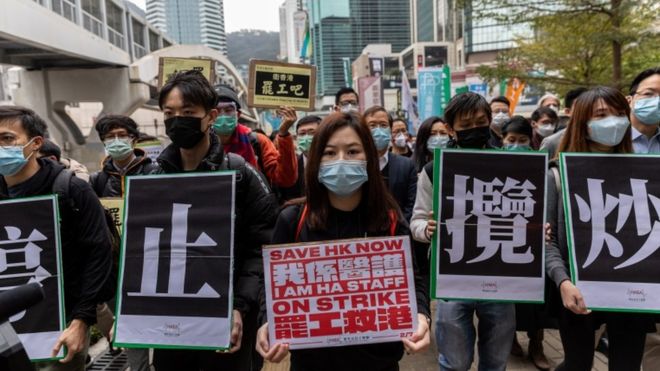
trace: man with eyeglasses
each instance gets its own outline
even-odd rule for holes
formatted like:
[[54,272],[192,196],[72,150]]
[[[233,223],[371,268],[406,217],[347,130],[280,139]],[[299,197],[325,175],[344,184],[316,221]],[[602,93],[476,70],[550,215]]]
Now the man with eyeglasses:
[[334,111],[338,112],[349,113],[359,113],[359,98],[357,92],[353,89],[349,87],[343,87],[336,93],[335,98],[335,102]]
[[642,72],[633,80],[628,98],[631,108],[630,120],[632,125],[632,137],[634,152],[646,154],[653,153],[660,153],[660,67],[655,67]]
[[130,176],[148,174],[153,171],[156,167],[142,149],[135,148],[135,144],[139,135],[137,124],[130,117],[119,115],[105,115],[97,121],[95,128],[104,145],[108,155],[104,161],[102,170],[93,174],[90,179],[91,185],[98,197],[123,197],[123,177]]

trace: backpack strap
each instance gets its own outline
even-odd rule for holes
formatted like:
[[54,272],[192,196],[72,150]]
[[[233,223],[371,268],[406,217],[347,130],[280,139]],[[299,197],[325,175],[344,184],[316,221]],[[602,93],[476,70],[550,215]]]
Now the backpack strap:
[[74,200],[70,196],[70,189],[71,179],[74,175],[73,172],[66,169],[63,169],[56,177],[53,183],[52,188],[52,192],[58,196],[60,204],[67,206],[71,208],[71,210],[78,211],[78,209],[76,208]]
[[107,183],[108,178],[108,174],[105,172],[101,170],[92,174],[90,177],[90,182],[93,189],[96,194],[97,194],[100,198],[103,193],[105,184]]
[[559,194],[561,194],[561,181],[559,172],[558,168],[553,166],[554,167],[550,167],[550,169],[553,173],[555,182],[555,186],[558,193]]
[[398,220],[397,214],[395,210],[389,210],[388,214],[390,221],[390,236],[395,236]]
[[308,207],[306,203],[305,203],[303,207],[302,211],[299,217],[295,235],[295,242],[299,242],[299,238],[303,227],[304,226],[306,217],[308,213]]

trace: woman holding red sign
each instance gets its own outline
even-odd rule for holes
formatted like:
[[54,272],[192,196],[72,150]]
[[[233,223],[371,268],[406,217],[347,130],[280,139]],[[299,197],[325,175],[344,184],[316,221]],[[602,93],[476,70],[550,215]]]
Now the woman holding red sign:
[[[370,132],[357,115],[346,113],[334,113],[323,121],[312,143],[305,175],[307,204],[291,206],[283,210],[276,223],[272,244],[315,242],[368,237],[409,235],[409,228],[395,201],[387,191],[380,172],[377,151]],[[430,316],[428,296],[424,279],[416,274],[415,286],[418,315],[418,327],[412,336],[397,342],[295,350],[291,351],[291,370],[299,371],[312,370],[399,370],[398,362],[403,355],[404,348],[409,354],[424,350],[430,343]],[[267,361],[280,362],[289,351],[287,344],[268,344],[268,324],[264,323],[258,331],[257,350]],[[262,313],[266,311],[264,302]]]

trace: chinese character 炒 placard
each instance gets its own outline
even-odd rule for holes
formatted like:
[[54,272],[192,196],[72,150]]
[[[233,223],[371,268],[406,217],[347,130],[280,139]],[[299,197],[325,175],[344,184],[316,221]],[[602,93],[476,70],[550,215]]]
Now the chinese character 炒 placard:
[[660,156],[646,155],[583,154],[561,153],[561,162],[563,196],[568,235],[572,279],[582,293],[587,307],[594,309],[647,311],[660,312],[660,276],[656,273],[660,262],[660,167]]

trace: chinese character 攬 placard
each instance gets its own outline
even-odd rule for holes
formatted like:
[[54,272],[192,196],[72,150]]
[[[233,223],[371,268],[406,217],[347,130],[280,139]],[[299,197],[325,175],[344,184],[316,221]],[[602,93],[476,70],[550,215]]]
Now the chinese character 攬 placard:
[[232,309],[235,176],[234,172],[217,172],[211,173],[127,177],[125,218],[123,231],[115,344],[127,347],[175,347],[197,349],[224,349],[229,347]]
[[434,212],[438,225],[432,244],[432,296],[443,299],[487,300],[525,302],[542,302],[544,298],[545,266],[544,241],[547,153],[541,152],[482,151],[478,150],[447,149],[436,150],[434,166]]
[[[54,195],[39,197],[10,200],[0,202],[0,292],[26,284],[36,282],[40,284],[44,291],[44,299],[37,304],[9,318],[10,323],[19,336],[28,356],[32,361],[51,359],[51,351],[65,327],[60,236],[60,229],[57,200]],[[62,350],[57,358],[64,356]]]
[[343,346],[370,343],[397,341],[412,335],[417,326],[417,311],[411,249],[409,237],[399,236],[285,245],[268,246],[263,249],[265,285],[270,344],[286,343],[293,349]]
[[660,261],[660,156],[648,155],[582,154],[561,153],[562,190],[567,228],[567,241],[569,245],[571,274],[574,283],[582,293],[587,307],[592,309],[646,311],[660,312],[660,276],[657,272]]
[[311,111],[315,109],[314,105],[316,77],[316,66],[309,65],[284,63],[272,61],[250,59],[248,86],[248,103],[251,107],[266,108],[278,108],[282,106],[291,106],[297,110],[304,111]]

